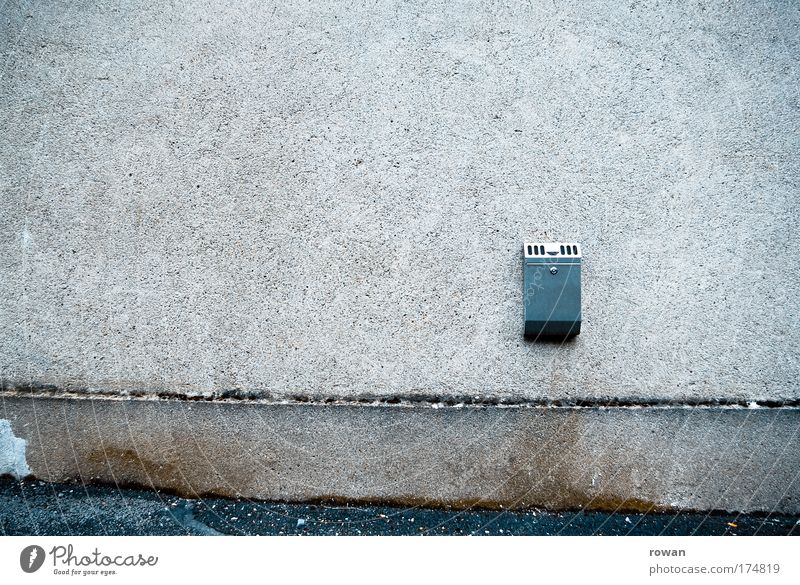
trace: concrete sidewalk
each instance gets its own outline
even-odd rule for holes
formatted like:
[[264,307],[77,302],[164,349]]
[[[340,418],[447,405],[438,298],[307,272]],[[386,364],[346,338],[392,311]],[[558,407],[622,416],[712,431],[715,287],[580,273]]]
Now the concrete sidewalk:
[[413,507],[350,506],[271,503],[239,499],[212,498],[189,500],[161,492],[67,484],[52,484],[36,481],[18,481],[0,479],[0,534],[7,535],[333,535],[777,535],[800,534],[800,517],[785,515],[752,515],[687,513],[659,514],[576,512],[450,510]]

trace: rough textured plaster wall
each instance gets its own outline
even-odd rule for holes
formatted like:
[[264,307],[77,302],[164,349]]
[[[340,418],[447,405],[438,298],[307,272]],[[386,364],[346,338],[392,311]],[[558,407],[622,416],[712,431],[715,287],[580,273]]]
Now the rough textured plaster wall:
[[[786,399],[800,396],[798,302],[798,76],[800,5],[794,2],[368,2],[255,2],[251,3],[23,2],[9,0],[0,13],[0,329],[0,373],[6,387],[30,382],[74,389],[184,392],[238,389],[274,395],[349,396],[429,395],[540,398]],[[584,332],[570,344],[534,344],[522,340],[521,245],[525,239],[565,239],[584,243]]]

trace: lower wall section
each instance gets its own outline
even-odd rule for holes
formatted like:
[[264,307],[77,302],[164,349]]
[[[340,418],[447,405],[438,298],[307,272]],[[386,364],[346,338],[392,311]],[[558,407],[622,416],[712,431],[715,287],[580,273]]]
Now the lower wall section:
[[800,513],[800,409],[674,408],[532,408],[329,405],[49,398],[0,396],[0,418],[9,421],[12,434],[26,441],[25,461],[33,476],[50,481],[103,482],[171,490],[185,496],[220,495],[272,500],[376,502],[409,505],[506,508],[597,509],[631,511],[682,509]]

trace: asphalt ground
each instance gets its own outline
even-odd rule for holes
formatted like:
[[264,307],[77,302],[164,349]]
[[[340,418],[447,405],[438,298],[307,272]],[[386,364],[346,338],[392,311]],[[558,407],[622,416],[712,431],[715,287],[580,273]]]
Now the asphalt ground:
[[800,535],[800,517],[774,514],[664,513],[552,512],[539,510],[511,511],[465,510],[356,505],[294,504],[218,498],[187,499],[156,491],[100,486],[58,484],[0,478],[0,535],[412,535],[781,535]]

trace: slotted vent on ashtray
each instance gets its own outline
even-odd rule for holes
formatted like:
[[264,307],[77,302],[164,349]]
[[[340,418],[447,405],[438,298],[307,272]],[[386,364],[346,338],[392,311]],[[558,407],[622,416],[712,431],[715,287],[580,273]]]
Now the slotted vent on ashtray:
[[574,243],[548,242],[538,242],[536,243],[525,243],[524,248],[525,258],[548,258],[569,257],[580,258],[580,250],[578,244]]

